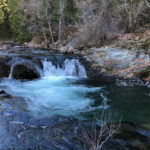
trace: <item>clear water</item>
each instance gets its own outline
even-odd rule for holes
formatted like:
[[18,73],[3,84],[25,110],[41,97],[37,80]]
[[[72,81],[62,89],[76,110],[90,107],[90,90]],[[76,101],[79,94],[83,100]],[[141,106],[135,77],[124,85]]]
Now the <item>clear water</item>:
[[[101,105],[101,99],[107,99],[107,108],[105,111],[111,118],[113,121],[117,121],[121,119],[124,121],[129,121],[139,125],[144,125],[148,127],[149,126],[150,128],[150,89],[146,87],[138,86],[118,86],[114,84],[110,84],[112,85],[107,85],[103,87],[100,91],[96,91],[88,94],[88,97],[91,98],[95,99],[94,103],[93,105],[96,109],[91,111],[91,112],[86,113],[82,113],[82,115],[86,118],[93,118],[93,116],[100,116],[100,115],[102,112],[102,110],[96,108],[97,106]],[[104,95],[106,97],[100,97],[100,93]]]
[[97,81],[88,82],[90,81],[86,77],[86,73],[84,67],[76,60],[67,60],[63,68],[56,67],[50,62],[44,60],[43,65],[43,75],[40,79],[31,81],[22,82],[11,78],[2,80],[0,86],[4,88],[6,92],[7,92],[14,96],[24,98],[27,104],[27,108],[29,112],[33,115],[38,117],[42,117],[49,116],[57,114],[62,115],[73,116],[84,119],[92,119],[94,116],[99,117],[104,110],[110,117],[111,115],[111,120],[117,121],[121,118],[125,121],[130,121],[141,125],[150,124],[150,89],[145,87],[135,86],[119,86],[112,84],[106,85],[105,83],[101,84],[96,84]]

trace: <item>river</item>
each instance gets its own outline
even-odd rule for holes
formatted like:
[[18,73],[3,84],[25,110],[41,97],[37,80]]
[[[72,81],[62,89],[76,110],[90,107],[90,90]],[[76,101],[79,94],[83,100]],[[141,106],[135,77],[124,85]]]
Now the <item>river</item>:
[[[53,117],[57,115],[67,117],[73,117],[82,120],[91,122],[93,121],[99,121],[99,119],[104,112],[108,118],[110,122],[118,122],[119,120],[131,122],[139,126],[149,127],[150,121],[150,89],[146,87],[129,85],[128,84],[120,85],[116,83],[109,83],[101,82],[101,79],[97,80],[91,80],[86,73],[86,69],[80,60],[77,56],[66,56],[45,51],[28,49],[28,51],[23,49],[19,51],[17,48],[12,50],[8,50],[10,54],[3,52],[3,56],[10,57],[12,58],[7,62],[10,66],[10,72],[8,78],[2,78],[0,84],[1,89],[11,96],[11,98],[6,98],[2,101],[0,101],[1,116],[2,123],[9,123],[13,121],[17,124],[27,123],[32,120],[36,119],[36,120],[40,119],[49,118]],[[40,77],[36,79],[32,80],[22,80],[22,78],[19,80],[13,77],[15,70],[15,66],[22,64],[27,65],[24,63],[29,63],[38,73]],[[6,136],[6,132],[3,128],[2,124],[0,131],[3,131],[2,135]],[[0,145],[3,149],[3,140],[1,140]],[[42,121],[44,125],[40,126],[48,126]],[[12,136],[8,141],[11,139],[12,144]],[[36,61],[32,58],[35,57]],[[37,121],[35,125],[38,125]],[[32,127],[34,125],[31,123]]]

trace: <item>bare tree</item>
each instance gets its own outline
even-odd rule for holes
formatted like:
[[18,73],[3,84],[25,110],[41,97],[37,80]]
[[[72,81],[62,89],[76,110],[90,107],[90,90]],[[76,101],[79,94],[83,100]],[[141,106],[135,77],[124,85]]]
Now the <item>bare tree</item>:
[[121,30],[117,28],[120,21],[120,19],[119,17],[114,15],[113,10],[113,8],[110,0],[95,0],[95,2],[91,1],[90,2],[88,1],[79,6],[82,11],[82,14],[80,20],[80,29],[82,26],[82,34],[81,31],[78,37],[78,35],[70,42],[69,43],[71,46],[77,48],[77,47],[81,47],[81,48],[85,46],[87,47],[96,46],[102,46],[103,44],[107,44],[112,42],[117,36],[117,32]]
[[62,37],[62,25],[64,14],[65,3],[64,0],[60,0],[59,5],[59,15],[60,13],[59,21],[59,30],[58,41],[60,41]]
[[39,23],[42,27],[42,32],[46,43],[48,44],[48,39],[46,34],[46,30],[44,26],[42,17],[39,12],[39,7],[40,3],[36,3],[36,11],[38,19],[39,19]]
[[55,47],[55,43],[52,30],[51,25],[51,21],[48,11],[49,8],[48,7],[49,5],[48,0],[46,0],[45,7],[45,13],[48,24],[49,32],[52,42],[54,48]]
[[147,1],[149,0],[145,0],[147,6],[150,8],[150,2]]
[[145,9],[145,8],[149,6],[149,4],[147,0],[124,0],[120,2],[117,0],[113,1],[115,2],[117,7],[117,11],[123,16],[126,26],[127,33],[128,32],[132,32],[136,29],[137,25],[137,21],[140,14],[142,14],[142,13]]
[[95,124],[92,124],[91,129],[92,130],[86,129],[84,127],[82,134],[81,132],[81,137],[80,141],[83,141],[82,142],[82,145],[81,142],[80,142],[81,143],[79,144],[84,146],[81,146],[81,150],[88,150],[86,149],[93,150],[101,150],[104,145],[109,139],[110,138],[114,135],[113,134],[117,132],[120,127],[121,123],[121,121],[116,125],[115,125],[112,123],[110,123],[110,118],[106,118],[108,117],[104,116],[104,112],[103,112],[100,118],[101,119],[97,119],[96,117],[96,121],[100,121],[101,122],[101,126],[100,127]]

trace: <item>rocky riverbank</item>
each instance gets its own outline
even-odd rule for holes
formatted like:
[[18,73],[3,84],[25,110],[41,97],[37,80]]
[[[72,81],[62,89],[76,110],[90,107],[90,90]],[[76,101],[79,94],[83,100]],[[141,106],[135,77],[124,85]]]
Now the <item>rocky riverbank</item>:
[[0,40],[0,50],[7,49],[13,46],[15,43],[13,40]]
[[150,31],[149,26],[146,28],[142,28],[138,30],[135,34],[131,34],[121,35],[119,36],[117,41],[114,42],[114,44],[109,45],[101,47],[102,48],[87,48],[79,52],[90,64],[91,68],[97,72],[96,74],[98,74],[104,77],[114,79],[118,81],[118,80],[122,80],[130,82],[135,84],[142,85],[148,85],[149,87],[150,81],[150,53],[149,55],[150,47]]

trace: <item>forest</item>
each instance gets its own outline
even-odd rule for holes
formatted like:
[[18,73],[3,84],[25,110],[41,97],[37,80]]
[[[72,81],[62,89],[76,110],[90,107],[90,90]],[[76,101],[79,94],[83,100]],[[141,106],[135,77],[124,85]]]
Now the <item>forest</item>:
[[[51,0],[47,0],[43,1],[39,0],[0,0],[0,20],[1,36],[13,38],[21,43],[31,41],[33,37],[39,37],[42,41],[53,44],[53,47],[58,42],[65,40],[73,40],[73,44],[77,47],[81,45],[86,45],[90,39],[89,46],[97,45],[101,45],[114,40],[119,33],[129,33],[133,32],[138,28],[145,25],[145,24],[149,23],[150,13],[149,9],[150,5],[148,0],[56,0],[55,2]],[[76,40],[72,38],[78,36]],[[78,41],[80,38],[80,42]]]

